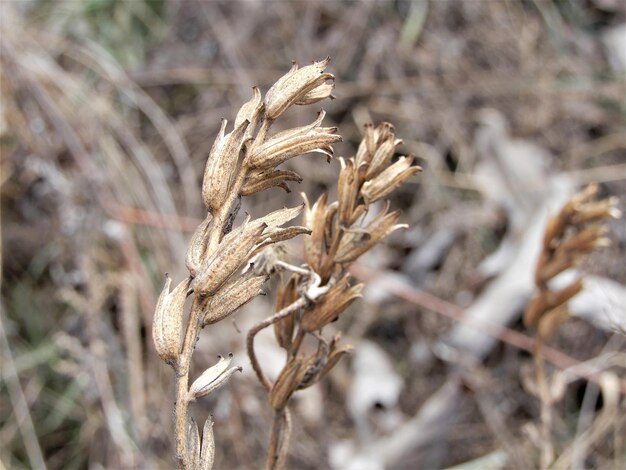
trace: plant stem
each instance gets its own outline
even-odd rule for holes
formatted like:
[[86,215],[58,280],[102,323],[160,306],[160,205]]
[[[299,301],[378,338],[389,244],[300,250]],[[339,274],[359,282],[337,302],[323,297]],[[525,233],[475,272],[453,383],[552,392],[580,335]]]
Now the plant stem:
[[307,304],[307,300],[301,296],[299,299],[267,319],[257,324],[248,332],[247,339],[247,350],[253,370],[254,370],[259,380],[268,391],[272,389],[272,384],[263,372],[254,350],[254,337],[263,329],[286,317],[296,311],[302,308]]
[[534,355],[536,380],[538,386],[541,410],[540,412],[541,434],[542,446],[541,444],[540,466],[541,470],[547,470],[554,459],[554,449],[552,443],[551,429],[552,427],[552,415],[550,393],[547,382],[543,357],[543,340],[538,336]]

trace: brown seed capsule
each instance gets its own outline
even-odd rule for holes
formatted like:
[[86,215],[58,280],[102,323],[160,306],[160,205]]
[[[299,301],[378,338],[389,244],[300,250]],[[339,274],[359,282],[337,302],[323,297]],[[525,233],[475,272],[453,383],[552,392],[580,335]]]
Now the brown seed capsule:
[[356,299],[361,297],[361,292],[364,284],[358,284],[354,286],[350,287],[349,282],[349,276],[345,276],[323,296],[321,300],[310,306],[304,313],[301,320],[301,326],[304,331],[309,332],[314,332],[320,330],[329,323],[337,319],[339,315],[345,311]]
[[319,127],[325,115],[324,111],[320,112],[316,121],[309,125],[283,131],[271,137],[262,144],[252,150],[245,163],[248,168],[262,170],[270,169],[296,156],[311,152],[326,154],[328,158],[332,158],[333,152],[331,145],[342,140],[340,135],[335,134],[336,128]]
[[334,262],[341,263],[345,263],[353,261],[398,229],[408,227],[404,224],[396,224],[400,215],[400,211],[394,211],[372,221],[366,228],[364,234],[358,234],[344,238],[341,243],[336,257]]
[[182,343],[182,333],[184,306],[190,286],[191,278],[186,279],[176,286],[172,292],[169,292],[171,282],[171,278],[166,275],[166,282],[158,300],[153,321],[153,338],[156,350],[160,358],[167,363],[174,366],[179,355]]
[[358,188],[358,180],[355,171],[354,159],[350,159],[346,161],[342,158],[340,158],[341,169],[338,182],[338,211],[340,224],[345,227],[349,227],[357,196]]
[[[275,336],[280,347],[288,350],[291,346],[295,324],[296,312],[292,312],[294,313],[274,323],[274,330]],[[286,286],[280,288],[277,295],[276,311],[278,312],[284,308],[290,305],[299,298],[299,294],[297,290],[299,276],[292,276]]]
[[297,105],[308,105],[313,104],[327,98],[333,99],[332,93],[335,86],[335,83],[323,83],[305,94],[298,99],[295,103]]
[[195,291],[202,296],[212,296],[224,284],[233,273],[239,269],[249,260],[253,253],[255,247],[262,239],[261,235],[267,226],[262,223],[248,222],[238,229],[226,235],[220,244],[220,248],[204,264],[196,277]]
[[241,126],[246,120],[250,123],[246,130],[245,135],[243,139],[244,141],[251,138],[262,113],[263,105],[261,94],[257,86],[253,86],[253,95],[252,99],[243,105],[240,109],[235,119],[234,126],[235,129]]
[[205,257],[209,234],[209,225],[212,219],[212,215],[208,214],[204,221],[197,227],[191,239],[186,255],[186,266],[192,277],[196,276],[198,271],[205,260]]
[[418,166],[411,166],[414,157],[402,157],[396,162],[388,167],[373,179],[364,183],[361,190],[363,196],[366,204],[370,204],[387,196],[394,191],[416,173],[422,169]]
[[280,187],[287,192],[290,192],[289,188],[286,184],[287,182],[294,181],[298,183],[302,182],[302,177],[293,171],[284,170],[268,169],[270,170],[256,171],[251,172],[247,177],[240,191],[240,196],[248,196],[257,192],[273,187]]
[[250,121],[245,120],[229,134],[224,135],[225,128],[227,124],[227,120],[223,120],[221,128],[209,156],[205,169],[203,181],[202,192],[203,200],[208,210],[213,214],[223,206],[228,196],[228,192],[231,182],[235,176],[235,171],[244,140],[244,137]]
[[324,252],[324,241],[326,214],[326,210],[327,192],[321,195],[311,208],[309,202],[305,194],[301,193],[305,203],[304,225],[312,231],[311,236],[304,239],[304,249],[305,259],[307,263],[315,272],[319,271],[322,263],[322,259]]
[[332,74],[323,72],[330,61],[330,58],[317,62],[315,62],[311,65],[299,69],[295,63],[290,71],[276,82],[268,91],[265,98],[265,112],[268,119],[273,120],[277,118],[282,114],[293,104],[304,99],[309,92],[334,79]]
[[262,289],[269,276],[253,276],[247,275],[236,279],[224,285],[208,303],[203,318],[203,326],[219,322],[244,305],[254,298],[262,293]]
[[220,356],[217,364],[205,370],[193,383],[189,389],[188,396],[188,400],[192,401],[196,399],[207,395],[215,390],[225,384],[233,373],[238,371],[241,372],[241,367],[235,367],[229,368],[231,361],[232,363],[233,355],[229,354],[227,358]]
[[215,452],[215,448],[212,416],[209,415],[203,427],[202,440],[200,459],[198,470],[210,470],[213,468]]

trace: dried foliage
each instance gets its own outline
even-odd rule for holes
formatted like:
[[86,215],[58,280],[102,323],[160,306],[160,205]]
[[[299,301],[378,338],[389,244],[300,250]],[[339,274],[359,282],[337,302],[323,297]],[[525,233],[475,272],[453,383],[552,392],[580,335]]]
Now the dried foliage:
[[[610,246],[610,240],[607,236],[609,229],[606,223],[609,218],[618,218],[622,215],[616,207],[618,202],[617,198],[596,199],[599,189],[598,184],[590,184],[567,202],[557,214],[549,219],[543,239],[543,247],[536,266],[535,279],[537,291],[525,310],[523,320],[526,326],[536,330],[537,341],[534,352],[535,366],[535,378],[526,378],[525,384],[529,392],[537,396],[541,402],[540,429],[537,441],[540,451],[540,469],[547,469],[554,463],[556,456],[553,435],[554,405],[564,397],[565,385],[562,375],[555,375],[551,380],[547,376],[544,364],[544,344],[554,336],[562,323],[569,318],[568,302],[585,288],[581,276],[555,291],[550,285],[558,275],[578,265],[593,249]],[[608,397],[614,395],[615,377],[607,372],[603,377],[602,387],[604,395]]]

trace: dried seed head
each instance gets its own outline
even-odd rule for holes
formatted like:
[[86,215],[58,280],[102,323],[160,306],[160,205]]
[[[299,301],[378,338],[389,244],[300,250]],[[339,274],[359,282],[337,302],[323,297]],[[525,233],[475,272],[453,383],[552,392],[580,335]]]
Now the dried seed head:
[[226,358],[220,356],[217,364],[207,369],[194,381],[189,390],[188,395],[188,401],[192,401],[196,399],[207,395],[226,383],[232,374],[237,371],[241,372],[242,368],[240,367],[228,367],[232,361],[233,357],[232,353]]
[[329,323],[337,319],[339,315],[345,311],[356,299],[362,297],[361,292],[364,285],[360,284],[350,287],[350,280],[349,276],[345,276],[333,286],[321,300],[314,304],[305,311],[301,320],[301,326],[303,330],[310,333],[320,330]]
[[242,148],[246,131],[251,121],[245,120],[229,134],[223,135],[228,121],[223,120],[221,128],[209,156],[205,169],[202,190],[203,201],[208,210],[213,214],[224,205],[227,198],[231,182],[234,178],[240,152]]
[[309,125],[283,131],[271,137],[259,146],[254,148],[246,160],[247,168],[262,170],[270,169],[296,156],[311,152],[322,153],[331,159],[333,155],[332,144],[341,141],[341,136],[335,134],[337,129],[333,127],[329,128],[319,127],[326,113],[321,110],[316,121]]
[[[240,308],[255,297],[261,294],[263,286],[268,279],[268,276],[254,276],[249,274],[243,277],[235,279],[222,287],[209,301],[206,306],[204,315],[202,315],[203,321],[203,326],[219,322]],[[201,303],[194,302],[194,308],[200,308]]]
[[314,95],[318,96],[324,93],[325,88],[319,91],[315,90],[329,80],[334,80],[334,76],[329,73],[324,73],[324,70],[330,62],[330,58],[317,62],[315,62],[311,65],[299,69],[297,64],[294,64],[291,70],[277,81],[268,91],[265,98],[265,112],[268,119],[273,120],[277,118],[282,114],[293,104],[307,99],[307,94],[315,89]]
[[156,350],[160,358],[165,362],[174,367],[179,356],[182,343],[182,330],[184,307],[185,302],[189,289],[191,278],[188,278],[183,281],[170,292],[171,278],[166,274],[166,282],[158,300],[153,321],[153,338]]
[[414,157],[408,157],[402,157],[396,162],[388,167],[373,179],[364,183],[361,192],[366,203],[369,204],[385,197],[394,191],[416,173],[422,169],[418,166],[411,166]]

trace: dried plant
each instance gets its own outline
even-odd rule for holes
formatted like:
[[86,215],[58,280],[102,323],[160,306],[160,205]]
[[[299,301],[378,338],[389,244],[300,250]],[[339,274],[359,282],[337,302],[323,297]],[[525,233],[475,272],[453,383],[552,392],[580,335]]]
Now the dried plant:
[[[419,170],[413,163],[413,157],[405,155],[392,164],[392,159],[400,140],[396,138],[393,126],[386,122],[376,127],[367,124],[364,138],[355,157],[347,160],[340,158],[341,168],[338,181],[338,201],[329,204],[327,194],[322,194],[312,206],[305,194],[305,224],[312,234],[304,238],[305,268],[290,266],[282,262],[277,263],[276,268],[294,271],[289,280],[279,291],[275,315],[256,325],[249,332],[247,342],[248,353],[255,372],[268,393],[274,416],[268,451],[267,468],[284,468],[292,425],[287,404],[294,392],[311,386],[327,374],[343,356],[351,350],[350,346],[339,346],[340,332],[329,340],[322,336],[322,329],[335,320],[360,296],[363,284],[353,285],[347,271],[350,264],[396,230],[405,226],[398,223],[400,211],[388,212],[390,202],[386,200],[384,209],[369,220],[367,216],[372,203],[383,200]],[[263,329],[273,324],[277,343],[286,351],[287,361],[276,381],[272,384],[262,370],[254,349],[254,337]],[[302,353],[301,347],[307,334],[317,343],[316,351],[310,354]]]
[[562,386],[550,386],[544,369],[543,346],[553,336],[560,326],[569,316],[567,304],[569,300],[579,293],[584,287],[582,278],[578,277],[567,285],[556,290],[550,286],[552,280],[561,273],[579,264],[587,254],[596,248],[609,245],[610,241],[606,236],[608,232],[607,219],[620,217],[620,213],[616,208],[617,198],[595,200],[599,189],[596,184],[591,184],[565,204],[558,214],[549,220],[543,239],[543,248],[536,267],[535,275],[536,293],[528,305],[523,318],[525,325],[536,330],[536,344],[534,352],[535,372],[534,384],[527,387],[540,398],[541,406],[540,424],[541,428],[541,468],[548,468],[554,460],[555,454],[551,439],[552,419],[552,404],[562,396]]
[[[295,156],[310,152],[319,152],[331,158],[333,154],[332,144],[342,140],[334,128],[321,127],[324,112],[311,124],[270,135],[269,131],[273,123],[293,104],[308,105],[329,97],[333,87],[333,75],[324,71],[330,60],[326,59],[303,68],[296,65],[273,85],[262,100],[259,88],[253,87],[254,96],[238,111],[232,132],[226,133],[227,121],[223,121],[207,162],[202,187],[202,197],[208,213],[193,235],[185,258],[189,275],[170,292],[171,278],[167,278],[156,308],[153,325],[154,342],[160,358],[174,369],[176,380],[175,427],[176,454],[180,468],[210,469],[213,463],[214,449],[212,419],[206,420],[201,437],[196,423],[189,415],[189,403],[210,393],[225,383],[238,368],[230,367],[232,355],[209,368],[189,385],[192,355],[202,327],[222,320],[260,293],[267,276],[250,270],[242,274],[242,270],[258,252],[267,246],[311,231],[307,227],[281,227],[301,212],[303,206],[282,209],[252,221],[250,215],[238,227],[232,227],[240,206],[240,198],[274,186],[287,189],[286,182],[302,180],[295,172],[278,170],[276,166]],[[194,298],[185,323],[184,306],[189,295]]]

